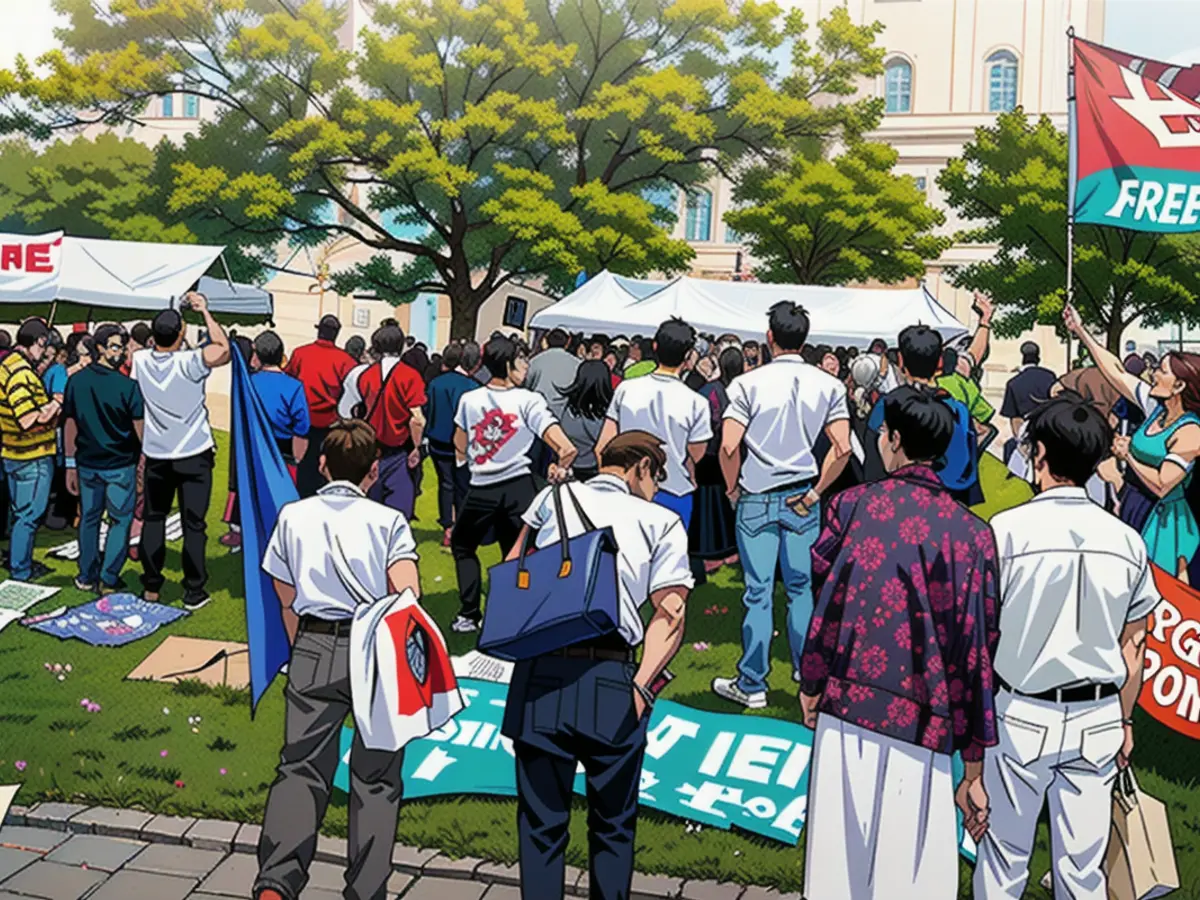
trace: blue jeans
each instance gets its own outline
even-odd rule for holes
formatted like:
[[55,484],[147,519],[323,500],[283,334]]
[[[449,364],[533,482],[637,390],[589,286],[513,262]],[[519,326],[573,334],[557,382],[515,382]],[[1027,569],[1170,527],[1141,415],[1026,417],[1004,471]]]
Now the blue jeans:
[[694,494],[690,493],[682,496],[677,496],[661,490],[655,494],[653,502],[677,513],[681,518],[685,531],[690,528],[690,522],[692,514]]
[[47,508],[55,465],[55,456],[47,456],[35,460],[23,461],[4,460],[3,465],[9,491],[11,507],[10,514],[12,526],[10,548],[10,576],[16,580],[27,580],[32,573],[32,557],[38,525]]
[[774,633],[773,595],[777,568],[781,573],[788,600],[786,621],[793,669],[798,667],[814,605],[811,587],[811,552],[820,531],[820,511],[816,509],[801,517],[785,503],[787,498],[803,495],[807,489],[796,488],[778,492],[742,496],[738,504],[736,518],[737,541],[745,582],[744,604],[745,610],[742,632],[743,654],[738,666],[740,688],[747,693],[766,691],[770,666],[771,644]]
[[[99,470],[80,467],[78,473],[81,507],[81,518],[79,532],[79,557],[80,579],[87,584],[96,584],[98,578],[103,585],[113,587],[117,582],[128,555],[129,538],[136,502],[136,465],[110,470]],[[102,564],[99,553],[99,543],[102,517],[106,509],[112,521],[108,532]]]

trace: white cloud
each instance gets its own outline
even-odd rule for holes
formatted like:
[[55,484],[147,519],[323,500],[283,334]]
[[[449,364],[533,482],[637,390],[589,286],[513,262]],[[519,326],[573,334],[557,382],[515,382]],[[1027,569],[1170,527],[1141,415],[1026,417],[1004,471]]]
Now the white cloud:
[[0,0],[0,6],[6,6],[4,27],[0,29],[0,67],[8,68],[13,64],[18,54],[22,54],[30,61],[56,45],[53,30],[65,23],[51,8],[50,0]]

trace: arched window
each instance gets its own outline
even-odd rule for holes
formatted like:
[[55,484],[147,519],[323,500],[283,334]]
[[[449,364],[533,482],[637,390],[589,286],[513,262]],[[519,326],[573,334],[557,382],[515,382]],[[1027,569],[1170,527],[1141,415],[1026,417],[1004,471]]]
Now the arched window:
[[656,219],[665,219],[670,223],[667,230],[671,230],[678,219],[678,210],[679,202],[678,191],[673,184],[661,183],[644,188],[641,192],[642,197],[657,209]]
[[986,65],[988,78],[988,111],[996,113],[1011,111],[1017,106],[1018,82],[1018,61],[1010,51],[998,51],[988,58]]
[[711,240],[711,223],[713,198],[710,191],[703,189],[688,192],[685,223],[685,240],[694,241],[702,242]]
[[913,72],[911,64],[903,59],[895,59],[888,63],[885,69],[885,90],[886,112],[890,114],[903,113],[910,113],[912,108],[912,78]]

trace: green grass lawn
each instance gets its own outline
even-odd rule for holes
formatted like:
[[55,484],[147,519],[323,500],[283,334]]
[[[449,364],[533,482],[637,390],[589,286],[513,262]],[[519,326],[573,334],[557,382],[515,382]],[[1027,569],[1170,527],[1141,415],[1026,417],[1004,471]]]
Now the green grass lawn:
[[[168,634],[245,641],[241,557],[228,555],[217,543],[226,481],[226,445],[219,449],[210,527],[212,604],[150,637],[122,648],[91,648],[77,641],[64,642],[13,624],[0,633],[0,783],[25,782],[17,803],[59,799],[248,821],[260,819],[282,737],[283,707],[279,682],[269,691],[252,721],[247,692],[215,691],[192,684],[176,686],[128,682],[123,679]],[[638,825],[638,869],[693,879],[733,880],[798,891],[802,882],[802,850],[740,833],[707,828],[688,834],[682,821],[647,810]],[[1139,714],[1137,762],[1142,787],[1169,803],[1184,889],[1175,895],[1184,900],[1200,900],[1200,792],[1195,745]],[[726,608],[726,615],[691,615],[683,650],[671,667],[677,676],[667,693],[671,700],[724,713],[733,710],[708,692],[712,677],[733,672],[740,651],[740,573],[725,569],[692,596],[691,609]],[[507,862],[516,861],[514,802],[466,797],[412,802],[402,808],[398,838],[402,843]],[[419,504],[418,536],[426,606],[445,628],[458,607],[452,561],[434,520],[432,494],[427,491]],[[784,641],[776,641],[768,715],[791,718],[797,710]],[[988,456],[984,472],[988,515],[1026,499],[1028,487],[1004,478],[1004,467]],[[63,590],[33,612],[89,600],[70,586],[75,566],[49,561]],[[171,546],[164,602],[178,603],[181,597],[178,545]],[[586,867],[585,820],[574,816],[569,862]],[[336,836],[346,834],[346,797],[338,795],[326,818],[325,831]],[[445,631],[453,654],[468,651],[474,639]],[[1045,828],[1034,867],[1035,881],[1048,868]],[[62,683],[44,669],[45,662],[71,664],[73,670]],[[101,705],[101,711],[90,714],[79,705],[83,697]],[[40,543],[48,547],[71,536],[46,534]],[[486,567],[499,559],[494,547],[483,554]],[[124,577],[135,585],[139,567],[131,564]],[[963,897],[969,897],[969,874],[964,866]],[[1040,888],[1031,887],[1027,897],[1048,897]],[[187,719],[196,715],[202,719],[195,732]],[[695,651],[695,642],[708,643],[710,650]]]

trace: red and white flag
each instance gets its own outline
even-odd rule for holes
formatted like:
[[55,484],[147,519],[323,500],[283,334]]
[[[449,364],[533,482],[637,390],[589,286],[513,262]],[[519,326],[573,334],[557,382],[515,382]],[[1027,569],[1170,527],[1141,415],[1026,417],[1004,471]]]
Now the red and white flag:
[[373,604],[360,604],[351,627],[351,690],[355,724],[364,745],[367,749],[397,751],[411,741],[426,737],[441,728],[465,707],[443,635],[409,589]]

